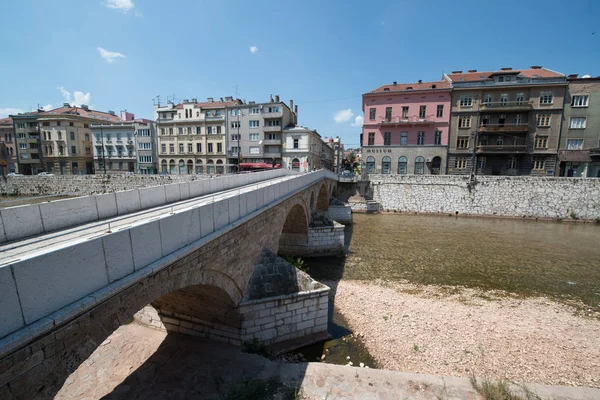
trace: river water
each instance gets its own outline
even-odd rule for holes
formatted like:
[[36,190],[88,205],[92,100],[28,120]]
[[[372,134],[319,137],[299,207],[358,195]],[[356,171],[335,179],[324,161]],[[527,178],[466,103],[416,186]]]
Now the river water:
[[[556,300],[582,304],[582,308],[589,308],[600,312],[600,225],[563,222],[541,222],[513,219],[476,218],[430,215],[383,214],[353,214],[353,224],[346,227],[346,247],[347,255],[346,259],[326,258],[306,260],[312,276],[331,285],[334,293],[338,280],[374,280],[378,279],[426,284],[472,287],[485,290],[501,290],[525,296],[543,295]],[[364,360],[367,365],[377,367],[359,339],[351,337],[344,320],[337,309],[333,297],[329,332],[335,340],[302,350],[312,362],[322,353],[326,355],[324,362],[347,363],[347,358]]]

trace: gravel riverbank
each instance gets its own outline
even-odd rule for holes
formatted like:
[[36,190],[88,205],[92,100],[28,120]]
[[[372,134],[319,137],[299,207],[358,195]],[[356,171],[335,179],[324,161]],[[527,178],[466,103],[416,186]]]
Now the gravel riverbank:
[[368,350],[384,369],[418,373],[467,377],[474,373],[479,377],[506,378],[518,383],[526,382],[553,385],[586,386],[600,388],[600,320],[597,315],[585,316],[575,308],[542,297],[532,298],[516,297],[500,291],[482,291],[464,288],[417,285],[405,283],[347,281],[343,280],[338,283],[323,281],[327,285],[336,287],[335,306],[347,319],[354,333],[362,334]]

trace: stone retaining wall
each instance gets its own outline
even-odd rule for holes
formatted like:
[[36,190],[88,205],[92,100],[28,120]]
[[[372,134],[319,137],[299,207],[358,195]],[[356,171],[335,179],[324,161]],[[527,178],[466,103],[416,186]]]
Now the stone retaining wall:
[[279,254],[307,257],[317,257],[329,255],[339,255],[344,253],[344,225],[333,221],[334,226],[318,227],[312,227],[308,229],[308,235],[298,234],[282,234],[279,249]]
[[600,179],[588,178],[477,176],[476,181],[471,184],[467,176],[370,175],[373,199],[379,203],[381,209],[408,212],[439,213],[515,217],[561,219],[565,218],[591,220],[600,219]]
[[328,216],[330,219],[343,224],[350,223],[352,222],[351,209],[350,205],[330,205],[328,211]]

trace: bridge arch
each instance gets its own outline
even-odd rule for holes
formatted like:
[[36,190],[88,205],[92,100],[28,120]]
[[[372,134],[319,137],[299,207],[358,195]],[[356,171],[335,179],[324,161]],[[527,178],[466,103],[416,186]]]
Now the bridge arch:
[[316,211],[321,212],[326,212],[328,211],[329,199],[328,193],[327,186],[324,182],[320,187],[317,198]]

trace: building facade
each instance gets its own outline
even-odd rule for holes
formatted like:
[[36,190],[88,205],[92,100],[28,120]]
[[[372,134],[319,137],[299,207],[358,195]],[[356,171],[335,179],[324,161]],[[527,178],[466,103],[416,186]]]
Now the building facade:
[[159,172],[165,174],[222,174],[228,172],[227,152],[227,112],[230,107],[241,105],[242,101],[228,97],[224,100],[216,101],[212,98],[208,98],[206,102],[197,102],[196,98],[191,101],[185,100],[179,104],[168,103],[166,106],[154,105],[158,143],[158,150]]
[[341,174],[344,168],[344,159],[345,161],[344,152],[344,146],[339,136],[335,138],[330,138],[327,143],[332,148],[333,152],[333,158],[332,169],[334,173]]
[[593,77],[586,76],[579,78],[575,75],[569,75],[567,95],[565,99],[564,115],[560,142],[559,157],[560,165],[559,172],[560,176],[575,177],[600,177],[600,77]]
[[14,149],[16,157],[17,167],[17,171],[22,174],[29,175],[34,175],[45,170],[43,166],[43,155],[41,151],[41,143],[40,128],[38,122],[38,117],[44,113],[43,109],[33,112],[23,113],[16,115],[11,115],[13,123],[14,143]]
[[361,140],[363,157],[367,173],[398,174],[444,174],[446,170],[446,159],[448,142],[451,89],[451,83],[443,79],[442,81],[402,84],[394,83],[380,87],[363,95],[362,106],[364,118]]
[[4,118],[0,120],[0,175],[5,176],[9,173],[13,173],[17,172],[16,154],[14,142],[14,131],[12,118]]
[[137,159],[136,172],[143,175],[154,174],[158,173],[157,140],[155,123],[153,121],[145,119],[139,119],[134,121],[135,127],[135,146]]
[[273,100],[271,96],[269,103],[257,103],[251,100],[246,104],[239,104],[229,108],[227,116],[228,141],[227,154],[229,163],[235,171],[238,160],[243,163],[264,163],[272,165],[282,164],[283,129],[291,124],[295,125],[297,121],[297,105],[294,111],[293,99],[288,107],[285,103],[280,101],[279,94]]
[[558,166],[557,157],[562,118],[562,113],[567,84],[566,77],[562,74],[534,65],[531,69],[517,70],[502,67],[499,71],[481,72],[472,69],[465,73],[461,71],[454,71],[443,76],[453,86],[450,125],[450,135],[448,151],[448,174],[533,175],[556,175]]
[[332,169],[333,159],[333,149],[324,142],[318,132],[302,126],[287,126],[283,131],[282,167],[300,172],[307,172],[323,168]]

